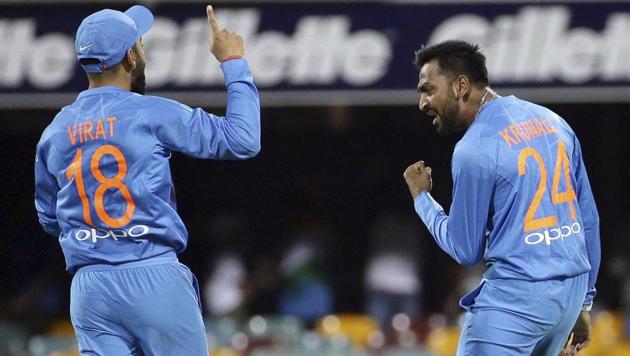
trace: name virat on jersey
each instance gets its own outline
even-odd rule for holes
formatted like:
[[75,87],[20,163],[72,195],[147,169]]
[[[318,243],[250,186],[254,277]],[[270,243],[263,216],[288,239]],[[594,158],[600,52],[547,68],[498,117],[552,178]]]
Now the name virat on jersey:
[[71,127],[67,125],[67,132],[72,145],[76,145],[78,140],[79,143],[87,142],[90,140],[98,140],[99,138],[114,137],[115,133],[115,123],[117,119],[116,116],[109,116],[104,121],[101,117],[96,121],[96,125],[92,120],[88,120],[75,124]]

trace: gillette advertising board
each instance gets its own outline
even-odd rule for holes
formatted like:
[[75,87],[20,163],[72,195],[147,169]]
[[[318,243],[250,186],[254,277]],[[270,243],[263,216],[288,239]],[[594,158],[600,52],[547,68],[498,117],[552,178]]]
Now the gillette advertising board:
[[[262,105],[404,105],[417,103],[417,70],[413,64],[414,51],[422,45],[449,39],[463,39],[480,44],[486,56],[491,85],[507,94],[513,94],[541,102],[630,102],[630,3],[598,1],[588,2],[504,2],[493,1],[462,4],[433,2],[354,3],[317,2],[313,3],[228,2],[215,5],[219,24],[242,35],[245,40],[245,55],[261,93]],[[73,36],[82,18],[104,7],[123,10],[131,5],[123,3],[93,3],[77,2],[53,4],[46,2],[19,6],[11,3],[0,5],[0,108],[57,107],[71,102],[76,94],[87,86],[87,80],[75,57]],[[147,62],[146,73],[148,94],[171,96],[193,105],[223,105],[225,99],[223,79],[218,63],[208,50],[209,29],[203,5],[190,3],[178,4],[166,2],[151,6],[157,21],[143,39]]]

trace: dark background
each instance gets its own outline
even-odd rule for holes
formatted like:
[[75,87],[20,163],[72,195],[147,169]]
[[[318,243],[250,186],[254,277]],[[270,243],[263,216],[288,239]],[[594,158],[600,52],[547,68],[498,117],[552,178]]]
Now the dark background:
[[[256,268],[256,261],[263,257],[278,258],[297,227],[305,221],[316,220],[330,232],[328,267],[335,293],[335,311],[361,311],[363,307],[363,271],[372,220],[385,211],[396,211],[415,218],[412,202],[401,174],[407,165],[423,158],[433,168],[434,186],[433,194],[444,207],[449,207],[451,187],[450,160],[454,145],[461,136],[439,137],[428,119],[413,106],[393,107],[364,107],[262,108],[262,152],[253,160],[242,162],[202,161],[175,154],[171,160],[179,211],[190,232],[188,250],[179,257],[203,280],[209,261],[222,243],[213,237],[208,228],[208,218],[222,212],[237,212],[248,220],[243,238],[231,242],[244,256],[249,268]],[[0,222],[2,238],[0,245],[0,315],[10,313],[10,309],[38,281],[64,292],[69,289],[70,277],[64,270],[63,256],[55,238],[45,234],[38,224],[33,202],[33,170],[34,150],[40,134],[54,116],[56,111],[0,110],[0,139],[2,151]],[[630,215],[630,149],[627,144],[630,131],[630,104],[563,104],[548,106],[566,119],[580,138],[584,157],[601,220],[602,264],[600,271],[598,305],[604,308],[619,309],[621,301],[621,276],[614,273],[628,260]],[[428,236],[419,236],[425,259],[423,269],[425,309],[430,312],[443,309],[445,296],[454,289],[453,275],[459,268]],[[67,317],[68,295],[62,292],[49,302],[62,307],[39,313],[37,308],[21,312],[21,318],[37,318],[48,316]],[[263,301],[253,306],[253,312],[274,312],[272,302]],[[220,114],[223,109],[209,108],[210,112]]]

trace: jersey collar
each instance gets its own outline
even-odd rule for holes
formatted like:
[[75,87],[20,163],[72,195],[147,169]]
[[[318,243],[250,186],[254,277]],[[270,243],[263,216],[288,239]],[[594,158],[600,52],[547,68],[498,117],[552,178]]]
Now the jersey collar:
[[109,93],[117,93],[128,92],[128,91],[116,86],[103,86],[101,87],[93,88],[82,91],[78,96],[78,99],[89,96],[106,94]]

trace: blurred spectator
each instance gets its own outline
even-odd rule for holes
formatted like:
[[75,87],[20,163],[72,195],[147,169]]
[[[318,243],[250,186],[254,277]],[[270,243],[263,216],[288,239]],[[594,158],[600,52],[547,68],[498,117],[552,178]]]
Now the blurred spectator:
[[333,292],[326,274],[323,247],[322,241],[326,241],[327,237],[321,226],[303,226],[303,230],[297,233],[295,240],[286,253],[280,264],[281,281],[280,294],[278,302],[279,312],[284,315],[290,315],[298,317],[308,324],[312,324],[322,317],[333,312]]
[[417,319],[421,310],[421,296],[422,284],[419,276],[423,258],[420,248],[420,241],[423,237],[418,222],[399,214],[391,213],[386,213],[377,220],[374,225],[370,243],[370,252],[365,271],[366,301],[366,312],[375,318],[384,329],[390,329],[392,318],[399,313],[407,314],[411,319]]
[[27,325],[30,330],[37,332],[44,330],[49,324],[55,320],[68,317],[69,292],[68,288],[70,277],[64,269],[58,267],[60,255],[51,253],[51,257],[46,258],[38,270],[25,271],[13,297],[8,302],[5,308],[0,308],[0,318],[20,321],[23,325]]
[[245,287],[246,297],[248,302],[250,314],[269,314],[275,312],[277,308],[278,290],[280,283],[280,277],[278,273],[279,257],[277,256],[278,252],[273,250],[259,253],[258,256],[253,257],[251,264],[250,272]]
[[243,244],[247,234],[247,228],[245,220],[235,213],[222,212],[212,217],[209,222],[208,231],[211,249],[213,253],[212,257],[208,260],[209,274],[205,281],[203,289],[203,297],[206,314],[217,317],[228,316],[238,318],[246,316],[246,299],[245,287],[247,276],[246,267],[239,249]]
[[245,294],[243,288],[246,281],[246,270],[245,265],[238,254],[231,252],[226,252],[214,259],[213,264],[212,272],[205,285],[204,292],[207,313],[213,316],[232,316],[238,318],[244,316],[245,300]]
[[[612,251],[609,258],[608,269],[608,274],[612,278],[615,289],[619,291],[619,295],[615,296],[619,301],[612,304],[616,308],[620,307],[621,311],[625,313],[624,328],[624,332],[626,337],[630,338],[630,260],[628,256],[628,251],[630,251],[630,240],[627,238],[630,230],[630,215],[624,219],[620,219],[620,222],[614,231],[615,238],[611,239]],[[595,304],[594,307],[602,307],[599,305]]]

